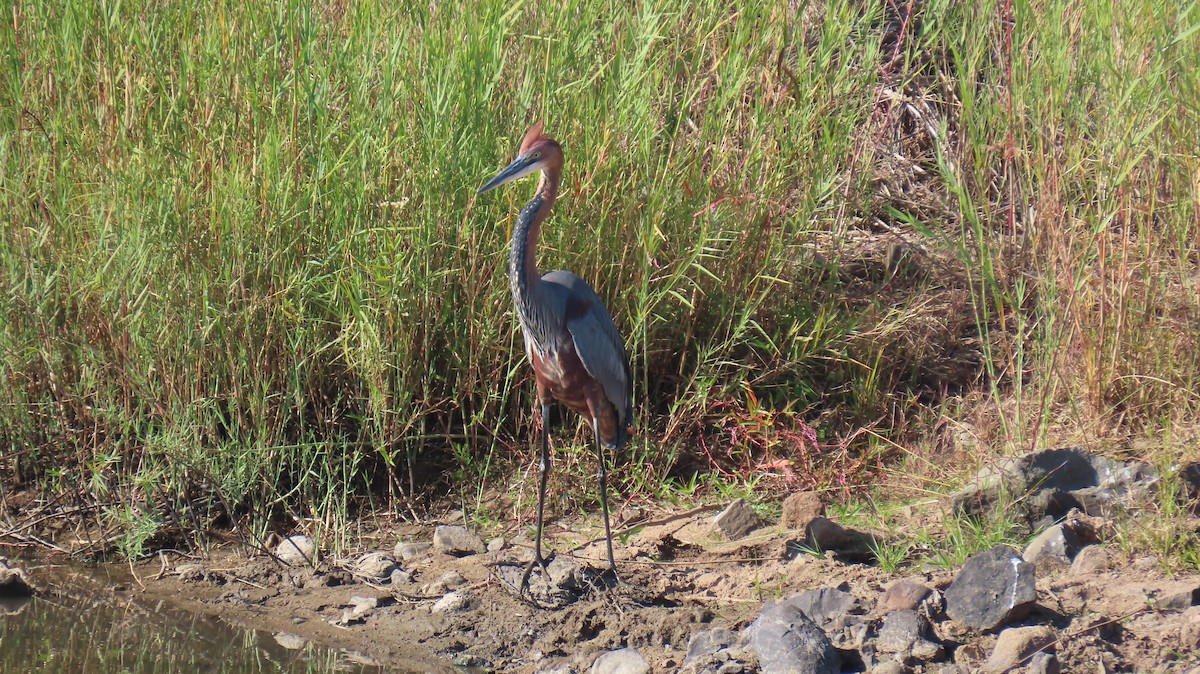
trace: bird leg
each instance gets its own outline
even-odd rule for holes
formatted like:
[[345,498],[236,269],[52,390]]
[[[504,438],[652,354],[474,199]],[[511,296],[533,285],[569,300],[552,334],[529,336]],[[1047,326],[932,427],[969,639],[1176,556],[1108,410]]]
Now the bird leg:
[[599,464],[598,476],[600,496],[606,534],[607,552],[609,563],[609,570],[615,579],[620,583],[621,579],[617,572],[614,556],[609,511],[607,500],[607,474],[600,431],[600,422],[598,417],[593,417],[593,425],[595,448]]
[[542,425],[542,437],[541,458],[539,466],[539,485],[536,533],[534,555],[525,569],[522,576],[519,591],[523,594],[528,587],[530,575],[535,564],[540,565],[548,585],[550,578],[547,563],[542,554],[542,537],[544,521],[544,506],[548,480],[551,464],[549,449],[549,437],[548,428],[550,407],[548,403],[543,403],[541,407]]

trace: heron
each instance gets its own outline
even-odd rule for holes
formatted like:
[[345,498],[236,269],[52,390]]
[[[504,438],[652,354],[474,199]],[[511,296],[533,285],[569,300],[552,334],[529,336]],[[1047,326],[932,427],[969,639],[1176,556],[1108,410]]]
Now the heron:
[[595,450],[599,464],[598,479],[607,545],[608,572],[619,582],[614,555],[607,497],[607,477],[604,449],[617,450],[627,441],[633,414],[631,372],[622,337],[598,294],[586,281],[571,271],[559,270],[540,276],[536,264],[536,248],[539,231],[557,198],[564,159],[562,146],[545,133],[540,121],[526,132],[515,159],[478,190],[479,194],[539,171],[540,177],[533,199],[521,210],[511,233],[509,279],[515,310],[522,330],[526,354],[532,365],[542,424],[535,551],[522,576],[519,591],[524,594],[535,565],[539,565],[548,582],[550,577],[542,549],[545,498],[551,465],[548,428],[551,403],[556,400],[591,423]]

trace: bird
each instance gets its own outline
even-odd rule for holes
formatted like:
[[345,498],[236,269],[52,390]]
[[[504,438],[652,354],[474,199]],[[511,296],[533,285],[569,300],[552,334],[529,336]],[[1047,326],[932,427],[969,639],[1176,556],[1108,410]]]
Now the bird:
[[536,264],[537,236],[558,196],[564,159],[563,146],[545,133],[543,123],[537,122],[526,132],[515,158],[476,192],[482,194],[511,181],[540,172],[534,197],[519,213],[510,238],[509,282],[515,311],[522,330],[526,355],[532,366],[542,422],[536,536],[533,556],[522,574],[519,592],[525,594],[533,567],[539,564],[547,581],[550,575],[541,550],[547,482],[551,467],[548,424],[552,401],[558,401],[590,422],[599,465],[598,480],[605,529],[609,569],[605,572],[621,583],[614,557],[607,494],[607,473],[603,450],[619,450],[629,438],[633,415],[632,377],[623,339],[600,297],[586,281],[571,271],[557,270],[540,276]]

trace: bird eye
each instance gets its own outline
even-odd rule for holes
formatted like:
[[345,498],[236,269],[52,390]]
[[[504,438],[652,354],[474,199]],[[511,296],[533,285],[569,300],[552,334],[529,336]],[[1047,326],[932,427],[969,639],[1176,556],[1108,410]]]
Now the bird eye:
[[534,151],[536,152],[532,153],[531,158],[535,160],[540,160],[542,157],[542,153],[539,151]]

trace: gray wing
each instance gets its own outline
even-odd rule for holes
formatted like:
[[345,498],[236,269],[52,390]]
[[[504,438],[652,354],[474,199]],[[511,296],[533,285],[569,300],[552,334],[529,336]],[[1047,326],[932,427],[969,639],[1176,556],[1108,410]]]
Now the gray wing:
[[584,280],[572,272],[559,270],[546,274],[541,280],[566,289],[565,319],[577,353],[586,370],[600,383],[608,400],[612,403],[620,418],[618,433],[623,435],[626,426],[632,423],[632,382],[629,365],[622,338],[599,296]]

